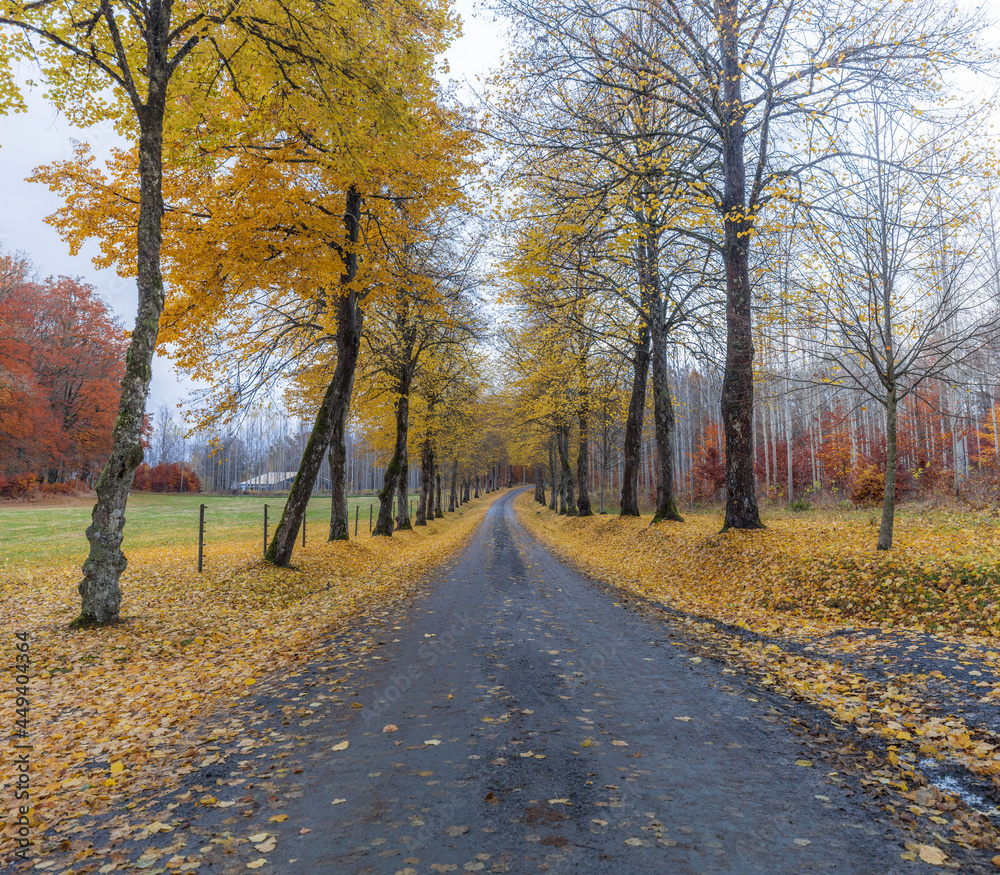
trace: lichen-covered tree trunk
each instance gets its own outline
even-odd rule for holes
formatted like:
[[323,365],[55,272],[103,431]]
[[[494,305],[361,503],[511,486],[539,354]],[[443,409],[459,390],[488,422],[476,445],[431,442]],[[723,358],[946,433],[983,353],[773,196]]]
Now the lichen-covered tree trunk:
[[408,512],[407,499],[408,457],[407,451],[409,398],[411,370],[408,363],[398,376],[396,408],[396,436],[393,455],[388,464],[384,475],[383,486],[379,494],[380,511],[372,534],[378,536],[391,536],[394,528],[393,515],[393,505],[397,505],[397,518],[396,525],[401,529],[411,529]]
[[622,476],[620,516],[640,516],[638,497],[642,431],[649,366],[649,329],[647,325],[640,326],[638,339],[633,343],[633,378],[623,441],[623,452],[624,468]]
[[[330,540],[345,540],[348,536],[348,519],[346,497],[346,425],[360,347],[363,313],[355,290],[340,291],[337,301],[337,360],[333,376],[319,408],[309,440],[276,530],[264,558],[278,567],[288,567],[309,499],[322,463],[323,454],[330,448],[331,473],[333,497],[331,513]],[[344,222],[349,245],[340,282],[342,289],[348,289],[356,277],[357,267],[356,245],[359,238],[362,197],[353,185],[347,192]]]
[[651,333],[652,353],[652,373],[654,405],[654,422],[657,454],[656,463],[656,507],[652,523],[664,521],[684,521],[676,506],[674,493],[673,436],[675,429],[675,417],[671,398],[663,322],[662,318],[657,320]]
[[475,477],[474,498],[480,498],[480,475],[476,473]]
[[162,139],[168,77],[165,56],[157,60],[150,56],[149,67],[149,93],[141,116],[138,148],[140,189],[137,228],[137,316],[127,352],[117,417],[113,428],[111,452],[96,487],[97,499],[86,534],[90,549],[82,568],[83,578],[78,585],[82,609],[74,625],[82,627],[112,623],[118,621],[122,596],[119,580],[128,562],[121,548],[126,517],[125,509],[136,470],[143,460],[141,439],[153,357],[165,298],[161,270],[163,197],[162,192]]
[[727,307],[727,342],[721,406],[726,444],[726,510],[723,530],[763,528],[756,500],[752,426],[753,404],[753,345],[748,246],[752,235],[752,217],[747,216],[744,151],[745,133],[741,87],[742,71],[738,35],[740,18],[737,0],[724,0],[722,15],[722,69],[724,84],[725,127],[723,133],[723,214],[724,236],[722,253],[726,279]]
[[436,487],[435,494],[435,510],[434,512],[435,518],[444,518],[443,501],[442,479],[440,469],[436,465],[435,474],[435,483]]

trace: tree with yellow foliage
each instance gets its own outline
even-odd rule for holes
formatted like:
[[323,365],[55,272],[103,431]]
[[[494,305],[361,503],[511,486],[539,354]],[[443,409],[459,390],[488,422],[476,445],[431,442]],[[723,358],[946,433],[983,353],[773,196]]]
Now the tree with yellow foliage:
[[[331,57],[337,66],[328,72],[318,57],[289,93],[277,88],[249,108],[240,103],[201,119],[196,160],[177,160],[163,177],[167,193],[165,254],[172,293],[167,309],[165,339],[177,342],[179,364],[223,391],[222,414],[232,414],[251,393],[291,370],[317,375],[330,366],[322,383],[314,433],[268,555],[278,564],[286,564],[323,455],[329,446],[335,486],[330,535],[346,538],[347,521],[344,473],[346,423],[361,337],[364,299],[383,288],[384,260],[365,255],[378,249],[382,227],[393,221],[393,198],[412,198],[418,213],[427,198],[448,198],[466,150],[458,144],[467,139],[452,112],[444,108],[432,75],[436,56],[455,28],[443,5],[428,5],[423,15],[398,19],[392,9],[369,8],[340,26],[344,42]],[[71,162],[47,170],[48,181],[70,192],[69,206],[58,219],[77,240],[94,230],[85,217],[127,215],[134,203],[135,155],[119,154],[109,183],[92,163]],[[109,221],[102,244],[107,259],[122,263],[128,252],[121,221]],[[191,132],[168,142],[170,156],[188,156],[195,136]]]

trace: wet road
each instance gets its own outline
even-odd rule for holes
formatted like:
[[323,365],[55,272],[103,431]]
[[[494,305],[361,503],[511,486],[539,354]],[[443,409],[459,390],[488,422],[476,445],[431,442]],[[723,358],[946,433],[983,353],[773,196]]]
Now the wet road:
[[561,564],[529,537],[515,519],[511,493],[497,500],[466,552],[437,573],[357,674],[351,698],[358,706],[316,707],[302,726],[286,726],[297,768],[249,791],[276,800],[287,820],[271,821],[264,804],[239,832],[260,821],[274,841],[204,868],[245,871],[246,861],[267,859],[259,871],[354,873],[510,872],[667,873],[914,872],[930,867],[900,861],[903,837],[820,761],[808,766],[809,749],[775,716],[777,712],[729,672],[670,640],[671,628],[616,606],[612,595]]

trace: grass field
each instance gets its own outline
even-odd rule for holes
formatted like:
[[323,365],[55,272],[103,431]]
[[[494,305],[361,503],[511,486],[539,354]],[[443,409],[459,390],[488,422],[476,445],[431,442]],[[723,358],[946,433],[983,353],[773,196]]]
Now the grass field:
[[[210,561],[213,544],[238,541],[257,542],[263,550],[263,505],[268,504],[269,533],[273,534],[285,502],[285,495],[243,496],[173,495],[135,492],[130,496],[126,512],[127,519],[123,548],[125,552],[150,547],[173,547],[197,561],[199,504],[206,504],[205,561]],[[81,565],[88,552],[85,530],[90,521],[93,498],[51,504],[11,503],[0,504],[0,572],[29,567],[51,567],[68,563]],[[308,506],[306,536],[325,540],[329,529],[330,496],[314,496]],[[367,531],[370,508],[377,514],[377,496],[349,497],[352,536],[356,511],[359,535]]]

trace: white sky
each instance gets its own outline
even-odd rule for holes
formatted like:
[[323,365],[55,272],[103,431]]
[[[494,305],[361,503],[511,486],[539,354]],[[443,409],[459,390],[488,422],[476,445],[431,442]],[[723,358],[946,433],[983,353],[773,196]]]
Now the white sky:
[[[0,118],[0,247],[5,253],[21,252],[33,262],[40,277],[63,275],[78,277],[93,285],[129,330],[134,325],[137,296],[134,279],[120,279],[113,270],[98,270],[90,260],[98,251],[97,243],[91,243],[78,255],[73,257],[57,232],[43,221],[60,207],[61,199],[41,185],[24,181],[37,166],[72,157],[74,140],[88,142],[99,159],[105,157],[118,142],[110,123],[82,130],[71,126],[42,98],[42,87],[30,92],[24,92],[29,112]],[[450,67],[449,79],[473,82],[497,63],[503,50],[502,31],[489,12],[479,15],[476,0],[456,0],[454,7],[463,19],[463,35],[446,54]],[[173,406],[183,402],[191,384],[175,372],[166,357],[156,356],[147,410],[151,414],[163,403]]]

